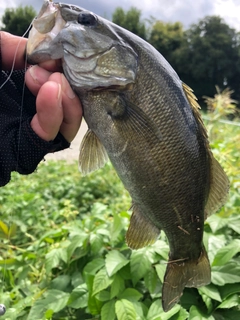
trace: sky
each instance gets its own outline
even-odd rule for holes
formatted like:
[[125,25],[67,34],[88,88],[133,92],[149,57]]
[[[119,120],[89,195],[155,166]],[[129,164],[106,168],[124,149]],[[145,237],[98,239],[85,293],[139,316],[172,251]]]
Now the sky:
[[[125,10],[127,10],[132,6],[136,7],[142,11],[142,18],[148,18],[152,16],[158,20],[161,20],[165,22],[173,22],[180,21],[187,28],[194,23],[198,23],[198,21],[208,15],[220,15],[225,21],[225,22],[238,31],[240,31],[240,0],[163,0],[105,0],[63,0],[63,2],[77,5],[111,20],[112,14],[116,8],[120,6]],[[43,2],[42,0],[1,0],[0,7],[0,18],[6,8],[14,8],[20,5],[32,5],[37,12],[39,11]]]

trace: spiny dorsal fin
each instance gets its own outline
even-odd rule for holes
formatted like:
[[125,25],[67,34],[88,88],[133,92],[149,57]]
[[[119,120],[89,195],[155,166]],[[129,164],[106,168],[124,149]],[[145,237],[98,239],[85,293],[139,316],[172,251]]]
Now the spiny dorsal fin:
[[108,157],[106,151],[104,147],[94,132],[90,130],[88,130],[83,139],[80,147],[79,162],[79,170],[83,173],[81,174],[85,175],[100,168],[104,166],[108,159]]
[[131,216],[130,223],[128,230],[126,234],[126,241],[128,246],[133,249],[138,249],[154,243],[157,239],[160,233],[160,230],[149,220],[142,215],[135,204],[131,207],[133,208],[133,212]]
[[214,157],[211,151],[209,143],[206,129],[202,120],[201,115],[199,111],[200,107],[197,102],[197,99],[193,93],[193,90],[185,84],[183,82],[183,89],[189,102],[193,112],[195,118],[199,126],[199,128],[205,139],[205,145],[209,156],[210,162],[210,186],[208,198],[205,208],[205,219],[210,215],[216,212],[226,201],[228,196],[229,186],[229,182],[228,178],[223,169],[216,159]]

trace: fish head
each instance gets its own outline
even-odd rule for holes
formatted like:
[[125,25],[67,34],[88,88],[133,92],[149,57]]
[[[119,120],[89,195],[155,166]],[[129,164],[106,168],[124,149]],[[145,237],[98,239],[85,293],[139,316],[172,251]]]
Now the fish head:
[[121,37],[117,31],[119,27],[87,10],[71,5],[45,1],[38,15],[34,20],[32,24],[32,28],[29,35],[26,52],[29,63],[34,64],[53,59],[61,59],[64,73],[71,84],[75,89],[79,88],[88,90],[92,89],[113,88],[129,88],[134,83],[137,71],[138,57],[136,53]]

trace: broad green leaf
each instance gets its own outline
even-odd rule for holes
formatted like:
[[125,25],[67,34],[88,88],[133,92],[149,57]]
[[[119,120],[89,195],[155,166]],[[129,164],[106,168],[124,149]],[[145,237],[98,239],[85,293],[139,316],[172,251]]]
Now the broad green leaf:
[[111,285],[110,294],[110,299],[111,299],[119,295],[119,293],[120,293],[124,290],[125,286],[124,279],[118,274],[120,273],[116,273],[113,277],[113,281]]
[[226,239],[224,235],[217,235],[210,234],[208,238],[208,255],[210,263],[211,264],[214,259],[215,256],[217,251],[222,248],[226,245]]
[[224,247],[218,250],[217,254],[215,256],[212,266],[219,266],[224,265],[233,257],[239,252],[240,252],[240,240],[236,239],[234,239],[231,243]]
[[100,249],[101,250],[103,246],[103,236],[98,234],[94,234],[94,233],[90,235],[89,240],[91,247],[91,252],[93,255],[99,253]]
[[170,318],[172,320],[185,320],[189,318],[189,313],[184,308],[180,308],[180,310],[175,315]]
[[209,217],[208,218],[206,222],[211,228],[213,233],[215,233],[219,230],[226,226],[228,223],[227,219],[223,218],[218,215],[212,215]]
[[66,291],[67,287],[70,283],[71,281],[71,277],[68,275],[61,275],[54,279],[53,280],[50,285],[50,288],[53,289],[59,290],[62,291]]
[[223,266],[217,267],[219,266],[213,267],[212,268],[212,283],[217,285],[222,286],[229,283],[236,283],[240,282],[240,265],[234,261],[235,262],[232,261]]
[[160,320],[162,319],[160,315],[162,312],[163,314],[162,304],[160,300],[161,299],[158,299],[152,303],[148,311],[147,316],[147,320]]
[[149,291],[152,295],[153,294],[156,288],[157,282],[157,274],[154,268],[152,267],[148,270],[150,271],[146,273],[144,277],[144,282],[146,287]]
[[120,299],[122,300],[118,300],[115,304],[115,310],[117,317],[118,320],[136,320],[137,316],[136,312],[132,303],[129,301],[125,299]]
[[0,236],[4,237],[2,238],[8,239],[9,237],[9,232],[8,227],[4,222],[0,220]]
[[168,260],[169,251],[169,247],[167,243],[161,240],[157,240],[152,246],[152,247],[156,253],[163,257],[166,260]]
[[180,305],[176,304],[172,309],[167,312],[162,312],[161,316],[161,320],[165,320],[172,319],[172,317],[180,311],[181,307]]
[[222,301],[220,294],[217,288],[217,287],[212,284],[198,288],[198,290],[200,294],[204,294],[211,298],[212,299],[213,299],[220,302]]
[[49,272],[54,268],[58,266],[60,262],[61,258],[60,255],[60,251],[58,251],[62,249],[53,249],[48,253],[46,255],[45,265],[46,267],[46,271]]
[[105,302],[110,300],[110,292],[106,290],[104,290],[100,291],[100,292],[96,294],[96,298],[100,301]]
[[27,320],[37,320],[42,319],[44,315],[48,308],[48,307],[45,302],[46,301],[42,299],[34,302],[33,306],[32,306],[28,315]]
[[240,304],[240,298],[238,294],[233,294],[235,295],[230,296],[220,304],[217,308],[223,309],[226,308],[224,309],[229,309],[235,306],[239,306]]
[[240,234],[240,220],[238,215],[237,215],[230,217],[228,220],[228,227],[232,229],[239,234]]
[[102,268],[105,264],[105,263],[104,259],[100,258],[97,258],[93,260],[88,263],[84,268],[84,273],[89,273],[87,274],[95,275],[98,270]]
[[86,284],[84,283],[75,288],[71,293],[67,304],[68,306],[69,307],[77,309],[87,307],[88,303],[88,292]]
[[48,308],[54,311],[54,313],[56,313],[63,309],[66,306],[69,299],[70,294],[62,291],[56,290],[49,290],[45,299],[44,300]]
[[133,251],[131,257],[130,261],[130,265],[132,277],[133,284],[136,285],[136,284],[140,279],[144,277],[151,267],[151,263],[146,255],[145,253],[144,255],[144,250],[139,250],[137,251]]
[[116,241],[120,233],[123,228],[123,225],[122,220],[118,214],[114,212],[113,215],[113,222],[111,228],[111,241],[114,242]]
[[237,284],[227,284],[222,287],[219,287],[219,290],[221,294],[222,299],[224,300],[229,296],[235,293],[236,293],[240,294],[240,283],[235,283]]
[[81,248],[84,252],[85,247],[85,243],[88,237],[88,235],[84,233],[82,233],[82,234],[74,236],[71,240],[71,242],[67,249],[68,257],[68,259],[70,259],[74,252],[77,248]]
[[159,264],[155,266],[156,271],[159,278],[162,283],[164,282],[164,277],[166,270],[166,266],[167,265]]
[[113,275],[123,267],[129,263],[129,260],[124,257],[125,256],[118,251],[114,250],[112,251],[110,251],[106,256],[106,269],[109,277],[111,277]]
[[91,294],[95,295],[99,292],[105,289],[110,286],[114,279],[109,277],[105,268],[103,268],[98,272],[94,278],[93,285],[93,293]]
[[141,299],[143,295],[138,291],[135,289],[132,288],[128,288],[122,292],[118,297],[120,298],[118,299],[126,299],[132,302],[135,301],[137,301]]
[[189,319],[187,320],[214,320],[214,317],[210,315],[209,316],[204,314],[201,312],[200,311],[197,307],[193,306],[192,306],[189,311]]
[[115,313],[115,300],[112,300],[103,305],[102,309],[101,310],[101,320],[114,320],[116,316]]

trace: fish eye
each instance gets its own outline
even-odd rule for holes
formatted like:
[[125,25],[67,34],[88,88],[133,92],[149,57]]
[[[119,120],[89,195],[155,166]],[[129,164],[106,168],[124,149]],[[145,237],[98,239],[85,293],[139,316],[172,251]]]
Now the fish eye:
[[92,26],[96,25],[96,19],[95,15],[89,12],[80,12],[78,16],[78,23],[86,26]]

